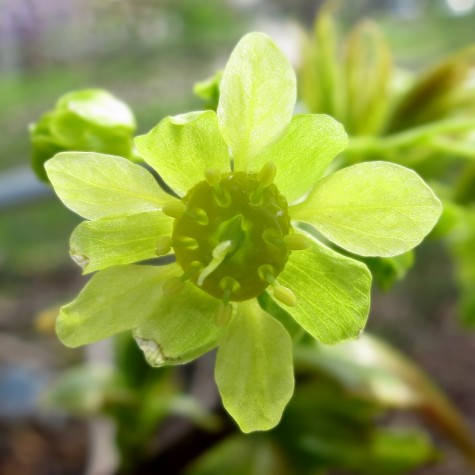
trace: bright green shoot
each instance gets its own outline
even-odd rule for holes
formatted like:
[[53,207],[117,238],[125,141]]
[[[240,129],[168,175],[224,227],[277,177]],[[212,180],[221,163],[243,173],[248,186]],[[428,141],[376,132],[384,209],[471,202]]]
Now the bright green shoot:
[[[341,125],[326,115],[293,115],[296,93],[295,76],[290,64],[268,36],[253,32],[242,39],[233,52],[222,76],[218,112],[206,111],[165,118],[154,130],[136,139],[136,147],[146,163],[157,172],[176,195],[166,194],[145,168],[119,157],[94,153],[60,153],[46,163],[46,172],[59,197],[69,208],[87,219],[73,232],[70,252],[86,273],[98,271],[75,300],[62,308],[57,324],[58,335],[65,344],[73,347],[91,343],[122,331],[132,329],[151,366],[185,363],[218,346],[216,380],[225,406],[244,432],[269,429],[277,424],[293,392],[292,340],[285,326],[259,306],[257,298],[267,291],[278,304],[284,306],[302,328],[320,342],[330,344],[357,337],[364,329],[369,311],[371,276],[365,265],[341,254],[302,230],[313,226],[330,241],[348,251],[367,256],[395,256],[415,247],[431,230],[441,213],[441,204],[424,182],[414,173],[402,167],[381,162],[354,166],[323,177],[331,160],[346,147],[347,137]],[[176,258],[168,265],[133,264],[172,253]]]

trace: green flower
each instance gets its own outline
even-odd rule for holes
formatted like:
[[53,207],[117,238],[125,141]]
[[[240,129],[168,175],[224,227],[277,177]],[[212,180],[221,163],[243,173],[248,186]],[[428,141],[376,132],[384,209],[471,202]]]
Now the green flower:
[[[440,201],[415,173],[398,165],[378,162],[360,164],[321,178],[333,157],[345,147],[347,136],[339,124],[325,115],[293,115],[296,93],[295,75],[287,60],[267,36],[255,32],[244,37],[233,52],[223,74],[218,112],[206,111],[165,118],[153,131],[136,139],[136,146],[144,159],[176,194],[176,198],[165,192],[146,169],[123,158],[92,153],[61,153],[46,163],[46,171],[59,197],[70,208],[88,220],[78,225],[71,238],[71,255],[88,272],[98,271],[75,300],[62,308],[57,324],[57,333],[66,346],[82,346],[131,328],[151,365],[186,363],[218,346],[215,377],[224,405],[245,432],[268,429],[277,424],[293,390],[292,341],[286,328],[258,304],[264,297],[275,315],[283,313],[276,302],[284,305],[302,328],[324,344],[357,337],[365,326],[369,308],[371,275],[364,264],[338,253],[313,237],[316,232],[348,251],[366,256],[390,256],[402,253],[418,244],[434,225],[440,213]],[[135,265],[131,264],[173,252],[176,260],[166,265]]]
[[88,89],[68,93],[59,98],[54,109],[44,114],[36,123],[31,125],[29,130],[32,147],[32,167],[40,180],[47,181],[44,165],[46,161],[60,151],[81,150],[93,150],[99,152],[119,155],[129,158],[133,158],[133,136],[136,128],[134,116],[127,105],[106,91],[99,89]]

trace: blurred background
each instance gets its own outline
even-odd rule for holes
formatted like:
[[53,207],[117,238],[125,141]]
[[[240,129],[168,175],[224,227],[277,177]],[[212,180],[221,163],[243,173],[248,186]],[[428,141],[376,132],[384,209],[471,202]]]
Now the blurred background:
[[[130,106],[136,116],[138,133],[146,132],[165,116],[204,107],[202,101],[193,94],[193,85],[223,67],[234,45],[247,31],[260,30],[270,34],[298,68],[302,61],[302,46],[323,3],[315,0],[0,0],[0,475],[105,474],[117,472],[121,455],[123,473],[154,474],[160,466],[168,474],[178,473],[235,430],[229,421],[219,430],[214,427],[217,410],[210,358],[170,376],[166,370],[159,378],[160,394],[181,394],[171,402],[168,398],[147,420],[152,421],[135,442],[123,435],[136,426],[113,405],[123,395],[124,385],[114,383],[120,358],[136,361],[142,357],[126,341],[110,342],[86,349],[71,350],[62,346],[52,332],[56,307],[72,298],[86,282],[68,255],[68,238],[79,219],[61,205],[47,185],[40,183],[31,170],[28,128],[66,92],[90,87],[107,89]],[[452,262],[446,248],[436,238],[416,251],[416,262],[405,278],[386,291],[375,287],[368,330],[391,344],[422,368],[448,396],[471,432],[475,432],[475,337],[457,315],[459,292]],[[383,31],[397,67],[415,73],[475,41],[475,0],[355,0],[342,3],[338,13],[339,28],[344,32],[361,20],[371,19]],[[438,456],[397,472],[394,468],[375,473],[399,473],[461,475],[472,473],[458,450],[411,411],[393,411],[390,416],[374,416],[375,424],[395,422],[402,427],[422,426],[438,450]],[[234,473],[302,473],[279,462],[273,469],[240,469]],[[316,467],[314,473],[369,473],[362,468]],[[239,458],[245,448],[237,443],[222,450],[225,459]],[[217,474],[221,465],[210,463],[188,473]],[[141,360],[124,373],[147,372]],[[148,388],[150,375],[128,385]],[[138,443],[144,450],[138,460],[132,459]],[[194,430],[202,435],[198,444]],[[170,461],[181,459],[181,465]]]

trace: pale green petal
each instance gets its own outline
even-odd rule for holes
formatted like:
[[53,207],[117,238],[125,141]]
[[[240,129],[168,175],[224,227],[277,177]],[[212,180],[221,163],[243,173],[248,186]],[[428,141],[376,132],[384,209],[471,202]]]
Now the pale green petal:
[[243,432],[272,429],[280,421],[284,408],[292,396],[294,385],[292,350],[292,345],[290,337],[282,325],[260,308],[255,300],[238,303],[237,314],[227,328],[219,347],[216,364],[215,377],[224,406],[239,425]]
[[202,355],[216,346],[223,329],[215,324],[215,314],[219,301],[197,288],[194,284],[187,282],[182,289],[175,293],[164,294],[156,307],[156,312],[140,323],[135,332],[136,340],[143,351],[149,364],[155,366],[186,363]]
[[139,152],[146,162],[155,169],[169,186],[178,193],[183,195],[198,182],[205,179],[204,173],[206,168],[214,168],[226,172],[230,172],[230,159],[227,146],[222,137],[218,127],[217,117],[215,111],[205,111],[203,112],[194,112],[173,117],[168,117],[163,120],[147,134],[136,138],[135,143]]
[[397,255],[407,251],[419,244],[435,225],[441,213],[441,204],[432,191],[415,172],[399,165],[383,162],[367,162],[348,167],[322,179],[306,201],[290,210],[292,218],[313,224],[324,236],[336,244],[353,253],[365,256],[380,256],[387,257]]
[[303,196],[307,192],[314,187],[316,183],[322,176],[332,159],[346,147],[348,141],[347,136],[342,125],[327,115],[303,114],[293,117],[289,128],[283,137],[257,157],[249,167],[257,171],[269,161],[273,161],[277,168],[275,183],[280,191],[286,198],[288,202],[292,202]]
[[120,157],[89,152],[62,152],[46,162],[45,169],[56,193],[66,206],[78,214],[88,219],[129,215],[161,209],[163,203],[174,199],[161,189],[151,174],[142,167]]
[[335,252],[307,235],[311,244],[308,249],[292,252],[283,272],[278,277],[278,281],[293,291],[297,298],[297,305],[288,311],[301,326],[316,339],[324,343],[333,344],[345,339],[356,338],[365,327],[370,305],[371,274],[365,265]]
[[242,170],[269,145],[278,139],[290,123],[296,99],[296,80],[294,71],[285,56],[268,36],[262,33],[250,33],[242,38],[232,53],[224,71],[220,87],[220,99],[217,112],[221,131],[232,152],[236,170]]
[[117,265],[127,264],[157,257],[157,241],[160,236],[171,236],[173,220],[159,211],[153,211],[135,215],[113,218],[104,218],[99,220],[83,222],[76,227],[70,239],[70,252],[73,259],[84,268],[84,274]]
[[161,294],[160,287],[164,280],[168,279],[176,269],[177,265],[161,266],[151,266],[129,265],[113,267],[95,274],[86,285],[75,300],[61,308],[56,324],[56,331],[59,338],[66,346],[75,347],[99,341],[117,333],[136,327],[140,321],[156,313]]

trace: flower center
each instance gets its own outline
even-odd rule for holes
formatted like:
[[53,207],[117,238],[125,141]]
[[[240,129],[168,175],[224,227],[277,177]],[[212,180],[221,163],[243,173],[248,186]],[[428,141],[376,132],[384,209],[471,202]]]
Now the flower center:
[[192,188],[182,200],[183,208],[175,219],[172,237],[172,243],[178,263],[191,281],[207,293],[223,301],[240,301],[253,298],[261,294],[283,269],[290,254],[285,239],[291,229],[287,202],[272,182],[274,170],[270,167],[259,174],[240,172],[223,174],[211,170],[207,171],[207,180],[201,182]]

